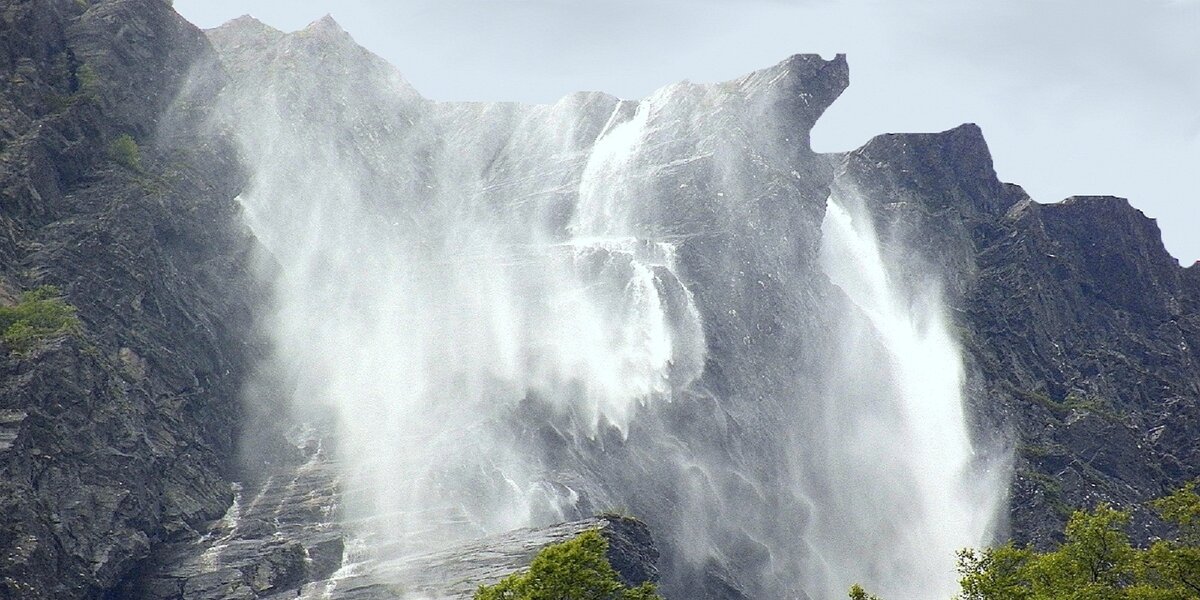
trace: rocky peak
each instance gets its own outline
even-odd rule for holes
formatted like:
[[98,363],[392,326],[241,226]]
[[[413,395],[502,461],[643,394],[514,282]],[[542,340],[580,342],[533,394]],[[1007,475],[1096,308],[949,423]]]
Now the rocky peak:
[[[900,134],[892,133],[876,136],[862,147],[850,153],[846,160],[846,171],[860,181],[873,183],[872,189],[864,189],[865,195],[881,202],[897,199],[917,201],[935,210],[952,207],[956,210],[987,215],[1000,215],[1025,195],[1019,190],[1006,188],[997,178],[988,146],[979,127],[973,123],[966,123],[952,129],[937,133]],[[941,187],[949,188],[952,193],[929,193]],[[903,190],[907,198],[890,198]]]
[[796,54],[771,67],[753,72],[730,83],[741,94],[745,96],[751,107],[750,118],[757,120],[769,120],[790,125],[780,130],[781,142],[788,146],[802,143],[802,149],[811,153],[809,139],[811,130],[819,118],[849,85],[849,69],[844,53],[828,61],[815,54]]
[[1019,187],[998,182],[980,128],[967,124],[939,134],[884,134],[846,155],[838,185],[854,188],[874,207],[880,230],[906,241],[901,247],[922,249],[921,261],[941,267],[961,324],[974,395],[975,411],[987,431],[1011,429],[1018,438],[1012,501],[1012,536],[1017,540],[1047,545],[1061,529],[1067,509],[1105,501],[1134,508],[1134,532],[1143,539],[1155,534],[1155,522],[1142,503],[1195,476],[1196,357],[1200,320],[1196,320],[1196,269],[1180,269],[1164,248],[1156,224],[1121,197],[1081,196],[1050,204],[1035,203]]
[[1129,204],[1128,199],[1110,196],[1075,196],[1056,204],[1045,205],[1041,214],[1046,231],[1060,246],[1073,248],[1089,278],[1107,283],[1092,289],[1096,295],[1115,308],[1156,319],[1164,319],[1179,310],[1170,300],[1178,286],[1179,270],[1178,264],[1165,249],[1157,223]]
[[372,81],[388,81],[392,90],[406,102],[420,99],[419,95],[394,67],[361,46],[330,16],[326,15],[299,31],[285,33],[264,24],[249,16],[244,16],[205,32],[225,67],[236,80],[251,82],[263,94],[282,81],[279,74],[295,71],[309,74],[298,80],[306,82],[307,90],[289,89],[297,95],[289,100],[318,105],[331,102],[335,105],[343,104],[347,98],[361,94],[375,87]]
[[249,14],[243,14],[213,29],[205,31],[209,32],[223,30],[229,31],[240,30],[279,31],[274,28],[266,24]]
[[753,72],[737,80],[736,84],[750,94],[766,92],[774,96],[776,101],[784,104],[813,124],[849,85],[849,69],[845,54],[839,54],[829,61],[816,54],[795,54],[771,67]]
[[280,37],[285,34],[250,15],[246,14],[231,20],[215,28],[209,29],[204,32],[209,38],[234,39],[240,38],[245,40],[260,39],[271,39]]
[[319,19],[312,22],[302,30],[305,34],[322,37],[330,41],[348,41],[354,43],[349,34],[340,26],[329,13]]

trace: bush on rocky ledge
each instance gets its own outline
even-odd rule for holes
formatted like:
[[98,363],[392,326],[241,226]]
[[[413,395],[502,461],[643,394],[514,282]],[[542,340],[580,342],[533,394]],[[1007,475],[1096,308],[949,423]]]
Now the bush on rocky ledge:
[[128,134],[122,134],[115,139],[110,145],[109,150],[110,157],[113,161],[122,166],[133,171],[141,171],[141,165],[140,150],[135,140]]
[[75,307],[65,302],[57,288],[53,286],[42,286],[23,294],[19,303],[12,306],[0,306],[0,338],[11,351],[23,353],[31,349],[39,340],[56,335],[75,331],[80,326]]
[[480,586],[474,596],[474,600],[651,600],[660,599],[653,584],[645,583],[633,589],[622,583],[607,558],[608,542],[597,530],[591,530],[565,542],[544,547],[535,557],[527,571],[511,575],[492,586]]

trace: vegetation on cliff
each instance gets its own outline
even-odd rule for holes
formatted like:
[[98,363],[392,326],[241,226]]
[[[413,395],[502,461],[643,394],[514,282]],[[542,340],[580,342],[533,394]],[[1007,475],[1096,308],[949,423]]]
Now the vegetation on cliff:
[[20,302],[12,306],[0,306],[0,338],[11,351],[22,353],[31,349],[38,341],[55,335],[72,332],[78,328],[79,323],[75,307],[65,302],[57,288],[53,286],[43,286],[22,294]]
[[[1059,600],[1063,599],[1130,600],[1186,600],[1200,598],[1200,495],[1196,491],[1197,482],[1191,482],[1175,493],[1150,503],[1163,519],[1177,527],[1176,539],[1156,541],[1147,548],[1134,547],[1125,530],[1131,514],[1102,503],[1091,511],[1075,511],[1066,526],[1064,542],[1054,551],[1040,552],[1010,543],[982,551],[967,549],[959,553],[960,593],[957,600]],[[856,584],[849,590],[851,600],[880,600]]]
[[109,146],[109,155],[111,159],[118,164],[134,171],[141,170],[140,150],[135,140],[128,134],[122,134],[115,139]]
[[568,541],[547,546],[536,555],[527,571],[511,575],[492,586],[480,586],[474,596],[474,600],[651,600],[660,598],[654,585],[648,582],[632,589],[623,583],[607,558],[608,542],[597,530],[589,530]]

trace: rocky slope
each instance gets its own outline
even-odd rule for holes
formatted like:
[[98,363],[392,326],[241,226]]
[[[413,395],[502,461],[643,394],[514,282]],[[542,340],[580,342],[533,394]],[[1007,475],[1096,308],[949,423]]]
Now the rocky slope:
[[[516,518],[544,524],[620,507],[648,520],[663,551],[664,589],[682,596],[761,597],[799,593],[800,547],[794,518],[774,520],[773,513],[804,514],[795,491],[774,491],[793,479],[787,462],[806,413],[796,382],[813,378],[836,335],[818,316],[836,292],[821,282],[816,254],[833,162],[808,147],[808,130],[848,82],[846,59],[801,55],[729,83],[671,85],[641,103],[597,93],[572,94],[553,105],[438,103],[420,97],[392,67],[363,50],[329,18],[287,35],[244,17],[208,33],[232,79],[221,100],[255,176],[243,194],[255,231],[282,264],[278,288],[281,314],[297,319],[280,327],[299,336],[275,338],[293,369],[306,373],[299,389],[335,390],[343,432],[335,442],[348,457],[401,457],[356,465],[377,481],[397,471],[443,468],[430,483],[415,477],[377,486],[383,496],[358,498],[360,512],[400,515],[390,531],[435,529],[429,544],[503,530]],[[534,339],[524,377],[549,379],[476,385],[473,380],[504,377],[503,347]],[[631,334],[587,339],[575,348],[566,345],[593,325],[573,323],[594,311],[605,317],[598,327],[627,327]],[[495,340],[475,322],[497,322],[491,306],[533,329]],[[670,357],[643,368],[647,332],[670,329]],[[405,339],[439,364],[407,370]],[[648,389],[651,398],[631,401],[624,389]],[[392,330],[385,324],[412,319],[423,324]],[[430,389],[428,398],[405,398],[412,388]],[[483,373],[454,373],[460,363]],[[386,394],[390,404],[378,406],[370,398]],[[581,298],[588,305],[556,312]],[[580,394],[589,385],[608,395]],[[430,377],[443,364],[452,372]],[[307,328],[315,319],[333,326]]]
[[[120,582],[155,546],[223,514],[231,498],[228,480],[238,436],[239,388],[256,355],[251,308],[260,296],[248,270],[252,242],[233,200],[243,176],[229,145],[193,128],[201,116],[172,104],[195,58],[211,52],[202,34],[159,0],[87,1],[5,1],[0,10],[0,285],[9,300],[36,286],[53,283],[78,310],[80,333],[45,339],[26,351],[0,347],[0,570],[0,598],[97,598]],[[134,141],[137,154],[116,152],[121,135]]]
[[529,565],[533,556],[544,546],[568,540],[587,530],[598,530],[609,542],[608,559],[629,586],[658,579],[657,549],[647,526],[636,519],[607,515],[535,529],[520,529],[443,548],[436,551],[381,561],[378,547],[386,538],[352,536],[360,524],[346,522],[341,509],[344,495],[357,492],[343,486],[342,465],[311,431],[301,443],[308,457],[299,464],[277,464],[262,477],[234,485],[235,496],[227,512],[198,536],[182,537],[159,548],[151,559],[118,589],[117,597],[153,600],[226,600],[247,598],[345,598],[349,600],[383,600],[401,597],[416,597],[434,600],[464,600],[470,598],[479,585],[491,584]]
[[[760,597],[801,593],[790,581],[820,578],[807,567],[815,558],[781,538],[801,539],[822,520],[837,479],[811,457],[835,455],[846,442],[822,428],[844,403],[888,391],[890,373],[852,373],[862,384],[831,382],[828,363],[845,337],[829,308],[843,301],[818,265],[822,225],[829,193],[863,198],[883,238],[889,261],[910,289],[941,285],[965,354],[972,421],[980,449],[1012,452],[1015,472],[1005,530],[1018,540],[1050,544],[1071,508],[1106,501],[1136,509],[1139,536],[1148,540],[1158,529],[1142,503],[1197,475],[1197,310],[1196,269],[1181,269],[1163,249],[1155,227],[1122,199],[1080,198],[1043,206],[996,178],[982,133],[971,124],[940,134],[885,135],[846,155],[817,156],[808,147],[808,130],[847,84],[846,62],[802,55],[734,81],[710,85],[678,83],[637,104],[597,94],[576,94],[552,106],[434,103],[420,97],[392,68],[366,53],[328,18],[290,35],[244,18],[209,33],[232,77],[231,103],[258,123],[293,123],[282,130],[243,131],[243,147],[256,148],[265,131],[275,145],[252,169],[261,175],[255,194],[276,202],[264,211],[321,212],[320,200],[293,201],[299,194],[270,195],[310,176],[312,188],[331,180],[357,191],[366,217],[400,214],[420,225],[410,234],[436,247],[456,232],[424,238],[446,226],[438,209],[455,205],[455,219],[481,211],[501,226],[500,238],[526,239],[528,223],[549,239],[567,239],[590,208],[589,178],[609,149],[601,142],[623,122],[637,132],[605,182],[616,191],[604,210],[647,244],[669,243],[679,262],[658,271],[663,286],[685,285],[703,324],[704,365],[697,381],[679,375],[694,358],[675,350],[670,404],[644,406],[620,443],[586,440],[574,420],[559,421],[547,398],[527,397],[509,417],[543,446],[537,468],[575,495],[577,511],[613,503],[630,507],[662,532],[666,590],[687,596]],[[871,524],[862,507],[859,538],[888,537],[888,523]],[[372,296],[371,290],[351,289],[320,304],[337,305]],[[687,497],[693,485],[727,501],[719,504]],[[887,360],[875,341],[866,340],[854,351]],[[779,483],[790,480],[824,492],[799,493]],[[333,159],[308,155],[313,147],[336,148]],[[693,529],[699,512],[711,526],[700,534]],[[392,242],[357,234],[378,249]],[[284,236],[313,238],[302,226]],[[360,210],[344,195],[340,209]],[[455,258],[437,255],[439,269]],[[778,514],[804,515],[792,524]]]
[[1135,510],[1135,536],[1143,541],[1161,533],[1145,503],[1200,475],[1200,266],[1182,267],[1164,249],[1157,225],[1120,197],[1074,197],[1052,205],[1033,202],[1019,187],[997,180],[981,130],[971,124],[942,133],[883,135],[844,157],[837,181],[875,200],[875,216],[896,247],[924,247],[924,259],[946,273],[951,300],[970,361],[973,408],[980,428],[1001,432],[1015,448],[1015,475],[1010,503],[1012,537],[1044,546],[1055,541],[1071,509],[1107,502]]
[[[248,373],[264,354],[252,308],[264,304],[264,289],[255,282],[256,247],[234,198],[246,180],[235,149],[208,126],[209,111],[224,77],[204,36],[159,0],[118,0],[102,2],[5,2],[0,9],[0,226],[0,301],[15,304],[22,291],[53,283],[79,312],[80,331],[40,340],[30,350],[0,347],[0,598],[227,598],[270,594],[328,576],[343,565],[343,537],[331,521],[334,475],[283,442],[241,402]],[[512,571],[541,546],[586,528],[601,527],[615,539],[613,562],[626,562],[639,582],[653,575],[653,547],[647,532],[624,534],[619,524],[593,520],[494,541],[479,568],[480,583]],[[275,462],[248,480],[236,449],[241,445],[252,463]],[[123,135],[133,140],[134,154],[118,150]]]

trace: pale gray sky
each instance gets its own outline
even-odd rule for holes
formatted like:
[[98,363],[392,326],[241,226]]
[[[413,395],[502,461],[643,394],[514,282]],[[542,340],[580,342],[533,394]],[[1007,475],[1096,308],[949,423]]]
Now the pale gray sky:
[[1168,249],[1186,265],[1200,259],[1200,0],[288,0],[175,0],[176,9],[199,26],[212,27],[246,13],[282,30],[296,30],[329,12],[361,44],[393,63],[424,96],[440,100],[514,100],[548,103],[573,90],[600,90],[636,99],[665,84],[684,79],[703,82],[730,79],[801,52],[848,53],[852,85],[814,130],[814,148],[820,151],[848,150],[881,132],[940,131],[971,120],[984,128],[1001,179],[1020,184],[1039,202],[1052,202],[1074,194],[1119,194],[1159,222]]

